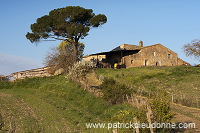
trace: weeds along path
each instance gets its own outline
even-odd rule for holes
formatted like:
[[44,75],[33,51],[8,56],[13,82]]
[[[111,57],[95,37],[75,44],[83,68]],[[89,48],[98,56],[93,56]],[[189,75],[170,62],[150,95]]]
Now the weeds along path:
[[66,121],[62,115],[62,112],[60,112],[53,106],[36,96],[32,94],[28,91],[21,90],[21,92],[19,91],[9,89],[7,90],[1,90],[0,95],[0,113],[2,117],[2,121],[3,125],[1,130],[4,132],[67,132],[67,128]]

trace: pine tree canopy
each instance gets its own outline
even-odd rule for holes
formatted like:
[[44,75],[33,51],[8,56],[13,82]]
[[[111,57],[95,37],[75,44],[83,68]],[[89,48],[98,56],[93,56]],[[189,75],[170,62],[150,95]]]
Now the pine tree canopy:
[[76,6],[66,6],[68,7],[55,9],[49,12],[49,14],[41,17],[37,19],[36,23],[32,24],[31,25],[32,34],[28,32],[25,37],[30,40],[33,44],[33,42],[38,42],[45,39],[62,40],[72,39],[77,43],[80,38],[83,39],[86,35],[87,37],[88,33],[92,27],[98,27],[107,22],[107,18],[104,14],[100,14],[96,15],[94,14],[92,9],[86,9],[82,7]]

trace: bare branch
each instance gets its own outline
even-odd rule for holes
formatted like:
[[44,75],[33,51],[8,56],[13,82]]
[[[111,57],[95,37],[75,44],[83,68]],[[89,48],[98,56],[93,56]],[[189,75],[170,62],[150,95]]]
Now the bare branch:
[[183,49],[187,56],[193,56],[197,59],[200,60],[200,40],[198,39],[194,39],[196,40],[192,40],[191,43],[185,44],[183,47]]

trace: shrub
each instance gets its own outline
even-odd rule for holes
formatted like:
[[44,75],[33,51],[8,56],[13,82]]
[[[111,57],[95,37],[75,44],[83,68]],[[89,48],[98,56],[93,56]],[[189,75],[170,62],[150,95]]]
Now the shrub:
[[118,83],[112,78],[105,78],[103,83],[100,87],[100,88],[102,91],[104,95],[103,94],[103,98],[109,102],[110,104],[114,104],[121,103],[126,99],[126,95],[130,95],[130,90],[124,85],[122,85]]
[[66,77],[68,80],[71,80],[75,82],[80,82],[81,80],[85,80],[87,74],[97,66],[93,63],[95,62],[78,61],[80,62],[77,62],[73,65],[70,67],[69,68],[68,73]]

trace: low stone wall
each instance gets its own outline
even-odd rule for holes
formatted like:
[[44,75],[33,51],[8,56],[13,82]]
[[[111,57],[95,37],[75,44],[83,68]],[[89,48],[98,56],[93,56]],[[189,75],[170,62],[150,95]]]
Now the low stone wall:
[[35,77],[52,76],[50,75],[53,75],[48,72],[49,67],[42,67],[44,68],[40,68],[28,70],[24,71],[16,72],[10,75],[16,80],[17,79],[21,79]]

